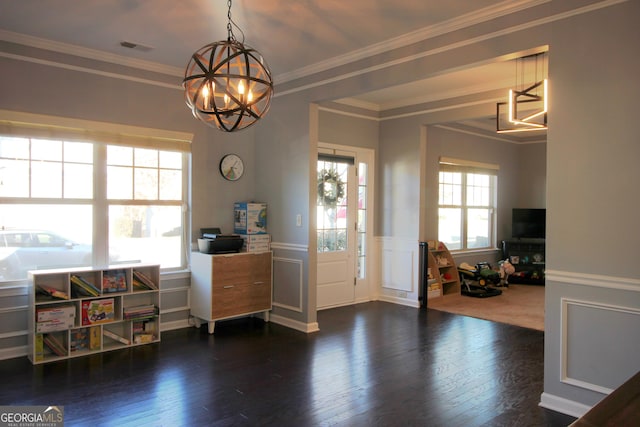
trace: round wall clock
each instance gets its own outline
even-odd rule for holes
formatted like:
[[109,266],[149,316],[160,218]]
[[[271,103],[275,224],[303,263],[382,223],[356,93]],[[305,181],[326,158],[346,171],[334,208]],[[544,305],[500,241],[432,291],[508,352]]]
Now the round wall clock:
[[219,169],[221,174],[226,180],[231,181],[235,181],[241,178],[244,172],[244,165],[242,159],[238,155],[234,154],[228,154],[223,156],[221,160],[219,165]]

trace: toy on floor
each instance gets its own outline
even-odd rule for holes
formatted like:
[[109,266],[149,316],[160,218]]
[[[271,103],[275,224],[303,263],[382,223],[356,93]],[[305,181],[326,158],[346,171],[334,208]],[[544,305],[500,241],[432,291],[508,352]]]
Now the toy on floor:
[[502,294],[502,290],[496,288],[491,286],[481,286],[461,277],[461,294],[467,296],[482,298],[497,296]]
[[489,264],[485,262],[478,264],[474,267],[464,262],[459,265],[458,270],[460,276],[461,286],[461,292],[463,295],[481,298],[491,297],[499,295],[503,292],[491,285],[501,285],[501,281],[499,272],[493,270]]
[[479,286],[483,287],[491,284],[500,286],[502,282],[500,274],[498,271],[493,270],[488,262],[480,262],[474,267],[465,262],[464,262],[459,265],[458,269],[461,279],[464,278],[476,282]]
[[508,287],[508,280],[509,276],[515,273],[515,267],[508,261],[510,260],[499,261],[500,269],[499,273],[500,275],[501,281],[505,287]]

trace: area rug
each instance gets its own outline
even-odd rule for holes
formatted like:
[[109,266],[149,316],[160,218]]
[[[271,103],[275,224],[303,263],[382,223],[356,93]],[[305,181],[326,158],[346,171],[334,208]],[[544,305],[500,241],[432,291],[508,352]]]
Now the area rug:
[[503,323],[544,331],[544,286],[534,285],[512,285],[507,288],[500,288],[504,291],[501,295],[488,298],[475,298],[458,294],[429,299],[427,303],[427,308]]

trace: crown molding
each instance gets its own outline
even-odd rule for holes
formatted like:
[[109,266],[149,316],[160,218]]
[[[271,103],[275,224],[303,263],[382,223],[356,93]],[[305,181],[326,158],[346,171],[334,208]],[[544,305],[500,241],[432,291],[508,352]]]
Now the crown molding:
[[[305,77],[366,58],[438,36],[551,2],[553,0],[505,0],[498,4],[427,27],[345,54],[282,74],[274,77],[274,83],[279,84]],[[58,42],[0,29],[0,40],[64,54],[90,59],[181,78],[184,76],[184,69],[129,57],[71,44]],[[458,43],[406,58],[394,60],[355,72],[346,73],[316,82],[299,86],[273,95],[276,97],[308,89],[388,67],[411,60],[497,36],[548,23],[622,3],[630,0],[600,0],[590,4],[563,12],[525,24],[519,25],[462,43]],[[44,61],[50,65],[54,61]],[[21,55],[15,59],[24,59]]]
[[[396,49],[431,38],[526,9],[550,2],[552,0],[506,0],[498,4],[427,27],[345,54],[282,74],[274,77],[274,82],[279,84],[338,67],[365,58]],[[22,34],[0,29],[0,40],[55,52],[111,63],[173,76],[183,77],[184,70],[180,68],[128,57],[103,51]]]
[[515,1],[507,0],[495,5],[476,11],[427,27],[357,50],[283,74],[278,76],[274,79],[276,83],[283,83],[337,67],[369,57],[404,47],[408,45],[485,22],[529,8],[550,2],[552,0],[521,0]]
[[375,112],[380,112],[385,109],[380,105],[372,102],[363,101],[356,98],[341,98],[343,99],[334,100],[333,102],[344,105],[363,109]]
[[519,141],[512,139],[501,137],[500,134],[491,134],[473,130],[471,129],[462,129],[452,126],[441,124],[434,125],[434,127],[450,131],[479,137],[513,144],[520,145],[535,144],[546,143],[546,139],[535,140]]
[[182,78],[184,75],[184,69],[165,65],[150,61],[141,60],[128,57],[103,51],[41,38],[4,30],[0,30],[0,40],[23,45],[44,50],[81,57],[97,61],[106,62],[129,67]]
[[402,99],[378,105],[374,103],[370,103],[348,99],[335,101],[345,103],[345,104],[361,102],[363,104],[358,107],[365,108],[364,104],[374,105],[376,111],[386,111],[413,105],[424,104],[454,98],[495,90],[499,88],[510,88],[514,81],[512,80],[505,80],[458,88],[444,92],[438,92],[433,95],[429,94],[417,97]]

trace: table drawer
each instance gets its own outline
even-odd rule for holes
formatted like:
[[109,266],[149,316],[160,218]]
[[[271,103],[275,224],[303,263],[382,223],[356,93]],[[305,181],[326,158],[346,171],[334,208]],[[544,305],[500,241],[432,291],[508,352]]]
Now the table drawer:
[[271,283],[266,281],[259,281],[254,283],[231,284],[214,288],[212,294],[212,299],[211,304],[212,308],[211,319],[218,319],[253,312],[264,310],[269,310],[271,307]]

